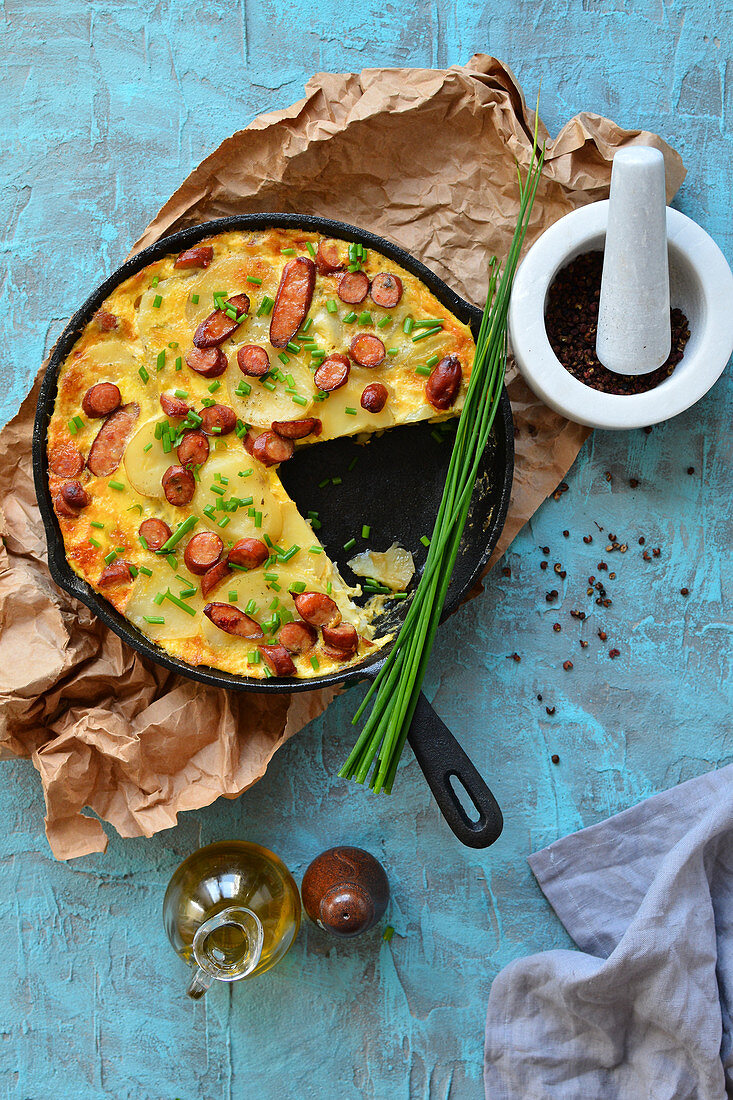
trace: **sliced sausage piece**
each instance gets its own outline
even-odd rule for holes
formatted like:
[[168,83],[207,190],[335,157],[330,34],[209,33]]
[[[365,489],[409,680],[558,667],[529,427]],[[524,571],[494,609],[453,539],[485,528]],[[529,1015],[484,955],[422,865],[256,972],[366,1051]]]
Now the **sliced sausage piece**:
[[51,448],[49,452],[49,466],[52,472],[60,477],[75,477],[84,469],[84,459],[78,449],[72,443],[61,443]]
[[259,624],[239,609],[228,603],[207,603],[203,609],[203,613],[220,629],[230,634],[245,638],[259,638],[264,636]]
[[218,535],[210,531],[203,531],[194,535],[187,544],[184,551],[184,561],[190,572],[200,576],[204,575],[218,563],[221,557],[224,546],[223,541]]
[[348,623],[342,622],[337,625],[323,625],[323,641],[327,646],[340,652],[344,655],[350,655],[357,651],[358,645],[358,635],[354,626]]
[[351,365],[347,356],[339,352],[327,357],[315,371],[314,380],[318,388],[323,391],[331,392],[341,387],[348,381]]
[[359,304],[365,300],[369,291],[369,279],[365,272],[361,271],[351,273],[347,273],[340,279],[337,292],[340,299],[347,304]]
[[166,415],[175,419],[182,419],[186,417],[191,410],[191,406],[182,399],[168,393],[160,393],[160,404]]
[[344,268],[345,264],[346,246],[337,240],[324,238],[320,240],[317,248],[315,260],[316,266],[321,275],[329,274]]
[[158,518],[151,517],[145,520],[140,524],[139,531],[139,535],[144,538],[150,551],[158,551],[167,541],[170,537],[172,533],[171,529],[168,524]]
[[104,421],[91,447],[87,460],[87,466],[94,475],[99,477],[111,475],[118,467],[122,459],[126,445],[132,434],[140,412],[140,406],[135,401],[122,406]]
[[296,670],[295,666],[290,656],[284,646],[280,645],[261,645],[259,648],[265,662],[272,672],[277,676],[290,676],[295,674]]
[[61,495],[67,504],[71,507],[78,510],[82,509],[88,505],[90,501],[89,495],[78,480],[72,480],[67,482],[62,486],[60,491]]
[[93,319],[100,331],[105,332],[109,332],[117,329],[119,324],[119,318],[112,313],[104,309],[99,309],[94,314]]
[[177,454],[180,464],[187,467],[200,466],[208,459],[210,447],[206,434],[202,431],[195,429],[184,433],[177,450]]
[[287,460],[293,455],[294,445],[291,440],[283,438],[273,431],[266,431],[258,436],[253,445],[252,455],[266,466],[273,466]]
[[313,646],[317,639],[317,632],[314,627],[302,620],[296,620],[282,626],[278,635],[278,640],[290,653],[297,654],[305,652]]
[[[198,325],[193,337],[193,344],[200,349],[208,349],[216,347],[234,333],[240,323],[239,319],[233,319],[223,310],[217,309]],[[249,312],[250,302],[249,297],[245,294],[238,294],[226,300],[225,307],[231,307],[236,313],[238,318]]]
[[213,246],[198,246],[181,252],[173,265],[175,269],[181,269],[204,268],[208,267],[213,258]]
[[250,344],[241,346],[237,352],[237,361],[239,368],[243,374],[249,377],[263,377],[270,369],[269,357],[267,351],[259,345]]
[[102,382],[94,385],[87,391],[82,400],[82,409],[88,418],[99,418],[107,416],[116,410],[121,405],[121,394],[119,389],[115,384],[108,382]]
[[201,430],[208,435],[224,436],[232,432],[236,426],[237,418],[233,410],[227,406],[216,404],[202,409],[200,414],[202,419]]
[[202,349],[194,347],[186,356],[186,362],[190,369],[207,378],[219,377],[227,369],[228,363],[227,357],[220,348],[212,348]]
[[425,385],[425,392],[429,402],[435,408],[442,411],[449,409],[455,402],[458,395],[462,379],[462,370],[460,360],[456,354],[451,353],[440,361],[433,370]]
[[402,298],[403,286],[400,278],[389,273],[378,273],[372,280],[370,288],[370,295],[375,304],[388,309],[396,306]]
[[253,538],[242,538],[229,551],[227,557],[228,562],[250,569],[262,565],[269,556],[270,551],[265,543],[261,540]]
[[162,478],[162,484],[165,496],[169,503],[175,506],[183,506],[188,504],[192,499],[195,491],[196,483],[193,473],[186,467],[179,465],[173,465],[166,470]]
[[285,263],[270,320],[270,341],[273,347],[284,348],[293,337],[305,319],[311,304],[315,283],[316,268],[312,260],[305,257],[297,257]]
[[229,576],[232,572],[225,560],[221,560],[204,574],[201,580],[201,596],[206,597],[216,587],[223,581],[225,577]]
[[105,568],[102,572],[97,582],[99,588],[115,586],[119,584],[131,582],[133,578],[129,563],[122,560],[117,560]]
[[276,421],[271,423],[272,430],[282,437],[289,439],[301,439],[311,434],[320,435],[322,430],[322,424],[319,418],[306,418],[305,419],[292,421]]
[[368,385],[362,393],[360,403],[363,409],[376,414],[380,412],[384,407],[389,396],[387,388],[383,384],[376,382]]
[[383,362],[386,356],[385,346],[379,338],[369,333],[361,333],[354,337],[350,346],[350,353],[355,362],[364,367],[375,368]]
[[61,492],[58,492],[54,498],[54,508],[57,514],[57,515],[69,518],[78,518],[79,512],[65,500]]
[[304,592],[302,593],[291,593],[297,610],[302,619],[313,626],[321,627],[327,624],[335,625],[340,621],[341,617],[336,604],[329,596],[319,592]]

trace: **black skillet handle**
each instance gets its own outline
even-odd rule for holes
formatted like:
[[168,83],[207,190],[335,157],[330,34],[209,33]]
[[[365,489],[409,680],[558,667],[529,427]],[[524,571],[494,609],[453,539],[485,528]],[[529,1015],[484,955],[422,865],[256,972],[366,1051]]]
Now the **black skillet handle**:
[[[408,740],[443,816],[455,835],[464,845],[475,848],[488,847],[498,839],[503,827],[502,813],[492,793],[469,758],[421,692],[417,704],[408,735]],[[477,821],[470,821],[450,781],[452,775],[459,781],[479,814]]]

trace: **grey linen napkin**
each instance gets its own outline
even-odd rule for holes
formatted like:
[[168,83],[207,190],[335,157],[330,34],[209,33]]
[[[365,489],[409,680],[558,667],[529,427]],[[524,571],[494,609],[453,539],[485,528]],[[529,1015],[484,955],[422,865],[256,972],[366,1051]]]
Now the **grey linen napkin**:
[[554,950],[512,962],[494,979],[489,1000],[486,1030],[484,1078],[487,1100],[716,1100],[733,1096],[733,1064],[731,1012],[733,1005],[733,764],[657,795],[601,823],[564,838],[530,857],[529,863],[545,895],[580,951]]

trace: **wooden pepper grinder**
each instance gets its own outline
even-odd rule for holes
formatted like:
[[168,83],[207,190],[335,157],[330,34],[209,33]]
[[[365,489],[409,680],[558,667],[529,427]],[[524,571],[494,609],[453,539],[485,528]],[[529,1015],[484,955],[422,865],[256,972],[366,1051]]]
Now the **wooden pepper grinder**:
[[324,930],[343,937],[355,936],[373,927],[384,914],[389,897],[389,883],[382,865],[365,850],[347,846],[338,846],[323,852],[307,868],[302,882],[301,891],[304,907],[309,917]]

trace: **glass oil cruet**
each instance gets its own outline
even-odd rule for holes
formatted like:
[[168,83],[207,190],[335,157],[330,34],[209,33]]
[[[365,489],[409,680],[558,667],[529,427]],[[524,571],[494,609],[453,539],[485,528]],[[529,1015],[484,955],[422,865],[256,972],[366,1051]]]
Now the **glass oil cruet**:
[[201,998],[214,980],[232,982],[261,974],[279,962],[293,943],[300,925],[301,907],[297,886],[286,866],[274,853],[256,844],[243,841],[222,841],[199,849],[181,863],[170,880],[163,903],[163,920],[168,937],[175,950],[194,971],[186,993],[193,999]]

